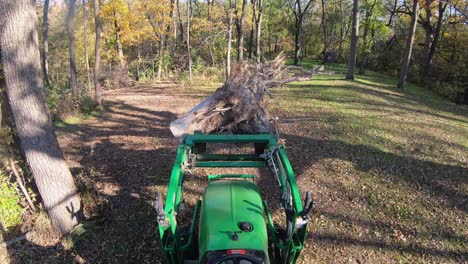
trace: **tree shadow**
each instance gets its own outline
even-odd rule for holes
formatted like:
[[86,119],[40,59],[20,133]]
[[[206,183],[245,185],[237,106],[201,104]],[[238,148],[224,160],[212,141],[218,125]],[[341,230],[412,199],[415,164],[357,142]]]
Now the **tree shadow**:
[[[309,191],[303,188],[309,188],[317,193],[324,201],[318,200],[318,209],[316,216],[320,215],[329,221],[348,226],[357,226],[365,230],[379,230],[385,233],[397,230],[406,236],[422,237],[422,233],[407,226],[407,222],[398,223],[391,219],[385,221],[366,215],[361,216],[340,205],[334,207],[327,200],[329,195],[339,197],[337,201],[343,198],[346,202],[356,199],[360,202],[357,206],[372,207],[372,194],[360,191],[356,194],[355,187],[358,191],[361,186],[347,186],[334,181],[336,172],[325,170],[325,176],[315,176],[310,174],[310,166],[320,164],[327,160],[336,160],[342,162],[348,162],[358,172],[352,177],[366,177],[359,174],[370,175],[377,175],[377,184],[382,184],[389,179],[393,182],[411,189],[425,197],[429,197],[435,207],[444,207],[453,214],[467,215],[468,209],[468,194],[459,188],[468,184],[468,171],[466,167],[444,164],[386,152],[364,145],[353,145],[341,141],[311,138],[287,134],[283,135],[289,146],[288,151],[301,191]],[[317,243],[319,247],[326,247],[332,244],[348,246],[355,245],[367,248],[380,249],[423,256],[429,255],[439,258],[450,258],[459,261],[467,258],[467,252],[440,247],[436,247],[425,245],[418,241],[410,243],[369,236],[362,237],[350,232],[331,232],[326,228],[322,229],[318,226],[313,226],[314,233],[309,234],[308,238],[310,243]],[[463,234],[454,233],[451,227],[445,225],[443,219],[438,218],[434,219],[424,215],[409,215],[407,220],[413,222],[417,225],[429,227],[429,233],[423,235],[447,241],[457,241],[464,244],[468,243],[468,237]],[[296,162],[295,158],[306,155],[307,162],[300,161]],[[392,203],[392,197],[386,197],[386,203]],[[372,208],[373,212],[379,212],[380,208]]]
[[41,246],[30,241],[23,241],[8,248],[13,263],[73,262],[100,263],[164,263],[164,255],[160,244],[155,211],[152,205],[157,190],[163,190],[167,185],[178,142],[172,135],[168,128],[171,121],[176,119],[176,115],[167,111],[154,111],[121,102],[107,102],[108,111],[97,117],[97,122],[78,125],[67,125],[59,130],[63,137],[76,136],[80,139],[64,149],[65,156],[73,155],[78,164],[72,168],[72,173],[75,177],[82,200],[87,218],[83,225],[64,240],[52,246]]

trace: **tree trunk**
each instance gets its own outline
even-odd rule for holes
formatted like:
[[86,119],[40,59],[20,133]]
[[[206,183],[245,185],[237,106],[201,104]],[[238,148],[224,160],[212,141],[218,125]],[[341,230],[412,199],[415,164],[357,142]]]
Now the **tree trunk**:
[[416,29],[417,20],[419,12],[419,2],[418,0],[414,0],[413,2],[413,6],[411,22],[406,45],[404,56],[402,62],[402,68],[400,77],[399,82],[397,86],[400,88],[405,89],[405,84],[408,72],[409,65],[411,57],[413,41],[414,41],[414,36]]
[[327,58],[328,44],[327,40],[326,23],[326,11],[325,0],[321,0],[321,5],[322,13],[321,20],[321,24],[323,35],[324,46],[323,51],[323,57],[322,62],[323,64],[327,62]]
[[96,39],[95,44],[95,56],[94,77],[95,99],[96,104],[99,106],[103,105],[102,104],[101,99],[101,89],[99,80],[100,60],[100,53],[101,33],[101,29],[99,13],[99,0],[94,0],[94,7],[95,29],[95,35]]
[[348,70],[346,78],[348,80],[354,80],[355,67],[357,54],[358,37],[359,31],[359,5],[358,0],[354,0],[353,3],[353,9],[352,30],[350,52],[348,64]]
[[432,65],[432,61],[435,54],[439,39],[440,39],[440,34],[442,26],[443,16],[444,13],[447,5],[448,4],[440,0],[439,5],[439,14],[436,26],[434,32],[434,34],[432,42],[428,51],[426,55],[423,67],[423,72],[422,76],[424,81],[426,82],[430,81],[428,77],[431,75]]
[[263,0],[258,0],[258,14],[256,24],[256,53],[257,63],[260,63],[261,61],[261,29],[263,13]]
[[[209,23],[208,35],[211,36],[212,30],[212,20],[211,13],[212,5],[214,4],[214,0],[210,1],[211,0],[207,0],[208,8],[208,14],[207,18]],[[210,44],[211,43],[208,43],[208,47],[210,56],[210,66],[213,67],[214,67],[215,63],[215,58],[213,53],[213,49]]]
[[301,37],[303,20],[304,14],[306,14],[308,9],[311,5],[313,1],[314,0],[311,0],[304,2],[306,5],[303,9],[302,5],[303,1],[301,0],[295,0],[294,3],[294,7],[292,7],[295,18],[295,40],[294,61],[294,65],[298,65],[299,57],[299,53],[301,44],[300,42],[302,38]]
[[4,77],[6,84],[8,99],[23,153],[31,171],[45,207],[52,222],[54,228],[59,234],[64,234],[72,230],[82,220],[82,209],[77,191],[71,174],[67,166],[55,135],[46,101],[42,79],[37,28],[37,18],[35,8],[31,0],[2,0],[0,4],[0,43]]
[[[268,31],[268,51],[270,57],[272,52],[271,48],[272,44],[272,40],[271,23],[271,19],[268,19],[267,29]],[[268,16],[271,17],[272,17],[271,9],[272,11],[271,3],[269,6],[269,12]]]
[[136,67],[137,73],[136,80],[138,83],[140,76],[140,70],[141,54],[140,47],[141,46],[137,45],[137,59],[138,57]]
[[119,60],[119,66],[120,70],[125,69],[126,65],[125,59],[124,57],[122,44],[120,38],[121,40],[120,31],[121,31],[119,23],[117,19],[117,15],[115,9],[113,12],[114,18],[114,22],[115,34],[117,49]]
[[363,49],[361,61],[359,68],[359,74],[365,74],[365,66],[366,66],[369,54],[369,49],[367,39],[369,28],[370,18],[372,17],[373,13],[373,9],[376,3],[376,0],[374,0],[374,4],[370,7],[367,7],[367,1],[366,4],[366,11],[364,25],[364,30],[362,38],[363,40],[362,51]]
[[90,75],[89,58],[88,48],[87,37],[87,18],[86,1],[84,0],[82,0],[83,11],[83,15],[84,19],[83,18],[84,30],[84,35],[83,39],[84,43],[85,59],[85,64],[87,76],[87,79],[88,89],[91,89],[91,79]]
[[[170,33],[171,27],[170,29],[171,23],[169,22],[168,21],[165,32],[160,37],[160,43],[158,55],[158,79],[161,79],[163,63],[163,59],[165,55],[166,45],[167,45],[167,41],[166,41]],[[169,20],[172,20],[173,16],[174,2],[174,0],[171,0],[170,3]],[[163,24],[167,22],[163,18]]]
[[233,14],[233,4],[232,0],[229,0],[228,19],[228,37],[227,46],[226,65],[226,79],[227,81],[230,77],[231,65],[231,52],[232,38],[232,34]]
[[243,54],[244,46],[243,48],[244,34],[244,24],[246,15],[247,1],[248,0],[243,0],[242,8],[242,12],[240,20],[236,17],[236,23],[238,35],[238,52],[237,57],[238,61],[244,60],[243,59]]
[[180,8],[179,4],[179,0],[176,0],[176,4],[178,17],[180,31],[179,33],[180,43],[183,43],[184,35],[183,23],[182,22]]
[[337,58],[340,60],[342,58],[343,50],[343,44],[345,37],[346,39],[345,21],[345,17],[343,7],[343,2],[344,1],[340,0],[339,4],[340,14],[340,37],[339,41]]
[[72,96],[74,100],[78,100],[77,76],[76,63],[76,47],[74,31],[75,4],[77,0],[68,0],[67,5],[68,3],[68,11],[66,19],[66,25],[69,41],[69,52],[70,68],[71,84]]
[[163,58],[164,54],[163,54],[165,42],[164,44],[164,35],[162,34],[160,34],[159,39],[160,39],[159,43],[158,52],[158,64],[157,75],[157,79],[159,80],[161,79],[162,71]]
[[49,0],[45,0],[44,3],[43,17],[43,21],[42,36],[43,36],[42,41],[42,68],[43,78],[45,82],[45,85],[48,86],[50,85],[49,81],[48,72],[48,62],[47,58],[48,52],[48,18]]
[[295,27],[295,41],[294,60],[294,65],[298,65],[299,60],[300,42],[300,37],[302,25],[302,15],[298,15],[300,16],[296,18]]
[[252,5],[253,11],[251,23],[252,25],[250,32],[249,47],[249,59],[252,59],[253,57],[254,50],[253,46],[254,40],[254,25],[256,21],[256,5],[255,0],[252,0]]
[[187,34],[186,38],[187,44],[188,65],[189,76],[189,80],[192,80],[192,60],[191,55],[190,36],[190,26],[191,14],[192,4],[192,0],[188,0],[187,3],[187,31],[186,29]]

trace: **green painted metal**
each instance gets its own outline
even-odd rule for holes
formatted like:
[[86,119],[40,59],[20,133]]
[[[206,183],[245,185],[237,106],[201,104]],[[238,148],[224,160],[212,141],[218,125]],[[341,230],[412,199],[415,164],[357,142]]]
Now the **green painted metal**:
[[197,154],[197,161],[266,161],[258,155],[254,154]]
[[192,146],[196,143],[266,143],[271,146],[276,145],[278,140],[271,134],[239,134],[241,135],[233,134],[204,134],[196,133],[193,135],[187,135],[184,139],[184,144]]
[[[243,249],[260,249],[268,253],[268,243],[272,246],[272,251],[280,251],[280,258],[274,260],[275,256],[270,256],[271,263],[295,263],[303,247],[307,230],[307,225],[297,228],[293,228],[291,235],[286,241],[278,238],[266,202],[262,202],[257,189],[253,183],[246,181],[232,181],[227,178],[252,178],[254,175],[208,175],[208,181],[219,179],[208,184],[201,206],[197,203],[194,211],[200,210],[200,221],[196,220],[198,212],[194,212],[191,228],[191,236],[188,243],[182,245],[179,235],[176,218],[183,196],[184,170],[190,167],[263,167],[268,166],[268,161],[259,155],[249,154],[217,154],[193,153],[192,148],[196,147],[195,144],[216,143],[260,143],[266,145],[266,151],[274,154],[274,159],[277,164],[282,193],[291,198],[282,200],[283,205],[287,205],[292,213],[292,227],[296,227],[296,220],[300,218],[303,210],[300,195],[291,164],[287,156],[284,146],[278,145],[275,137],[270,134],[242,135],[206,135],[197,133],[193,135],[188,135],[178,147],[176,159],[172,170],[164,209],[165,215],[159,225],[159,232],[165,254],[170,264],[183,263],[183,252],[193,251],[193,242],[196,225],[199,225],[199,238],[200,252],[210,250],[223,249],[242,249],[237,246],[248,247]],[[239,241],[232,241],[229,236],[238,229],[236,221],[248,221],[254,221],[255,231],[250,233],[244,232],[238,233]],[[255,239],[245,239],[255,233]],[[265,222],[263,212],[266,216],[267,224]]]
[[[203,198],[204,202],[201,209],[199,232],[200,232],[199,247],[200,256],[203,256],[206,252],[219,250],[236,249],[244,249],[259,250],[268,253],[268,237],[265,223],[263,215],[263,207],[261,198],[257,189],[254,183],[247,181],[214,181],[209,184],[205,190]],[[254,229],[250,232],[242,231],[239,226],[239,222],[249,222]],[[233,237],[237,235],[237,240]]]
[[255,179],[255,175],[249,174],[211,174],[209,175],[208,176],[208,181],[223,179],[233,178],[250,179]]
[[196,163],[196,167],[223,167],[227,168],[232,167],[247,167],[258,168],[265,167],[268,165],[263,161],[197,161]]
[[166,257],[171,260],[171,263],[180,263],[182,260],[182,256],[180,248],[180,241],[177,229],[177,222],[175,216],[179,209],[182,193],[181,193],[184,177],[184,171],[183,167],[187,161],[188,146],[180,145],[177,150],[177,154],[171,174],[165,206],[164,210],[166,215],[166,219],[169,223],[169,226],[165,226],[159,225],[159,229],[160,237],[162,241]]
[[198,224],[198,215],[201,205],[201,201],[199,200],[197,200],[194,210],[192,220],[192,225],[191,223],[189,238],[186,244],[182,245],[181,248],[182,251],[189,251],[193,250],[193,246],[194,244],[193,242],[195,234],[196,227]]
[[301,212],[302,212],[302,203],[294,174],[292,167],[288,158],[287,157],[286,152],[284,148],[281,148],[277,151],[279,151],[279,155],[282,163],[285,169],[287,181],[288,181],[291,187],[292,195],[293,202],[294,208],[297,214]]

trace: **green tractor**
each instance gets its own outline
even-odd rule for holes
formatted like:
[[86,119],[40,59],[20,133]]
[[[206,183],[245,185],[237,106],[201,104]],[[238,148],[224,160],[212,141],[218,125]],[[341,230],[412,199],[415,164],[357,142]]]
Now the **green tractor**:
[[[309,191],[302,203],[293,171],[284,147],[278,144],[277,139],[271,134],[237,135],[207,134],[196,133],[184,137],[177,151],[177,155],[170,179],[165,205],[159,192],[154,204],[157,214],[159,232],[164,252],[169,263],[236,264],[296,263],[304,244],[307,231],[307,224],[313,204]],[[195,205],[191,225],[187,228],[178,227],[176,216],[183,207],[184,171],[198,167],[224,168],[253,168],[270,167],[280,190],[280,207],[284,209],[285,221],[280,226],[273,222],[266,200],[262,199],[255,183],[255,176],[248,174],[222,174],[208,175],[208,184],[204,192],[202,200],[198,200]],[[206,145],[212,143],[238,144],[240,143],[253,144],[256,154],[206,154]]]

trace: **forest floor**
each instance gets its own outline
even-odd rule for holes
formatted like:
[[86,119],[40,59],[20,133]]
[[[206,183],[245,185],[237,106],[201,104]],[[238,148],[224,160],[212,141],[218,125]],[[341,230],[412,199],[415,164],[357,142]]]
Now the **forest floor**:
[[[331,66],[336,75],[321,75],[308,82],[294,83],[275,89],[269,107],[272,114],[279,117],[281,138],[286,140],[288,154],[294,168],[301,194],[311,190],[317,203],[300,263],[424,263],[462,263],[468,261],[468,109],[443,100],[430,92],[411,85],[407,93],[395,88],[396,80],[373,72],[357,77],[356,81],[345,81],[342,66]],[[59,242],[52,238],[20,243],[8,249],[14,263],[155,263],[164,262],[158,235],[155,212],[151,205],[157,191],[165,193],[178,141],[173,138],[168,128],[169,123],[213,92],[219,84],[195,84],[190,87],[183,87],[171,82],[141,84],[137,86],[107,91],[104,96],[106,109],[98,115],[86,119],[70,118],[57,123],[58,137],[67,161],[78,181],[88,221],[68,239]],[[191,208],[205,186],[204,170],[187,177],[187,207]],[[264,171],[258,171],[262,178],[260,187],[263,194],[276,187],[272,181],[266,179]],[[273,212],[278,220],[279,209],[273,206]],[[179,215],[189,220],[191,213]]]

